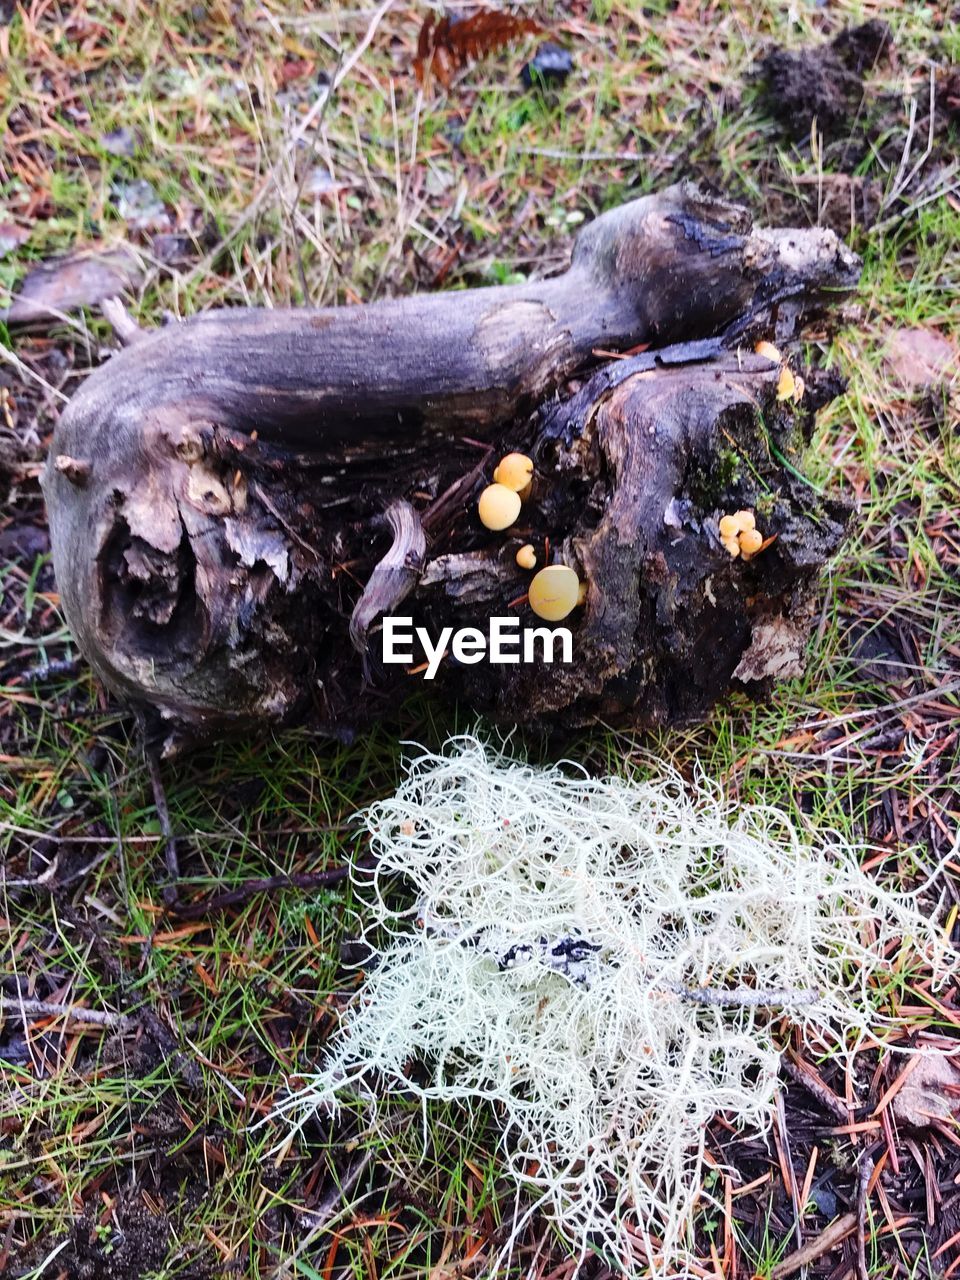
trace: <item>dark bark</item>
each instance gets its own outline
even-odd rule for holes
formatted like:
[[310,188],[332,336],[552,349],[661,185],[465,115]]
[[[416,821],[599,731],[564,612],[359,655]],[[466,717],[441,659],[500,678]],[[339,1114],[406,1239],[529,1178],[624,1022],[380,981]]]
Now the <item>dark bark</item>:
[[[840,541],[843,519],[796,476],[813,399],[800,411],[776,401],[777,366],[732,348],[755,331],[795,331],[800,317],[856,283],[858,263],[830,232],[753,230],[743,212],[683,185],[614,210],[583,230],[566,274],[534,284],[427,296],[325,311],[219,311],[164,329],[118,355],[88,379],[61,419],[44,479],[57,577],[67,618],[91,664],[110,686],[168,719],[172,735],[200,736],[226,726],[309,715],[325,729],[348,730],[412,687],[416,678],[377,662],[377,618],[401,605],[421,626],[486,625],[487,617],[519,609],[528,579],[513,561],[519,541],[530,541],[577,568],[588,584],[587,604],[572,616],[576,661],[570,666],[462,667],[446,661],[435,687],[509,720],[608,718],[645,725],[698,717],[727,689],[754,636],[754,655],[739,674],[765,674],[757,636],[784,643],[783,619],[806,609],[818,569]],[[475,501],[499,454],[519,447],[537,459],[536,486],[515,530],[491,535],[476,520]],[[777,540],[750,564],[731,560],[716,538],[718,514],[738,506],[755,506],[762,529]],[[628,349],[643,343],[659,351],[600,366],[595,350]]]

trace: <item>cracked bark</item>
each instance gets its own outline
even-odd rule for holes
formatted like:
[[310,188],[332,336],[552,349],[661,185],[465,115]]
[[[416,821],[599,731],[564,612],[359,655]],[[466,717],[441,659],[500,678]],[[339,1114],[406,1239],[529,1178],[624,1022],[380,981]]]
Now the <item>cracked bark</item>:
[[[576,656],[572,666],[442,666],[436,692],[511,721],[653,725],[697,719],[732,685],[737,668],[762,682],[766,673],[756,637],[786,621],[801,637],[820,568],[840,543],[846,514],[799,477],[815,408],[836,390],[821,380],[797,407],[776,400],[777,366],[751,352],[754,335],[792,337],[804,318],[856,283],[859,264],[829,231],[756,230],[743,211],[682,184],[607,213],[580,232],[567,273],[526,285],[405,298],[363,307],[308,311],[214,311],[144,337],[93,374],[60,418],[44,480],[58,584],[68,621],[95,670],[113,690],[159,716],[170,746],[232,728],[306,717],[326,731],[348,732],[419,684],[401,669],[378,663],[377,619],[400,605],[423,627],[484,626],[489,615],[517,612],[524,625],[536,622],[521,600],[529,580],[513,559],[523,541],[576,568],[588,585],[586,604],[571,617]],[[535,457],[535,486],[515,528],[492,535],[475,518],[476,499],[500,454],[514,448]],[[719,514],[740,507],[755,509],[770,546],[750,563],[730,559],[716,535]],[[595,353],[643,345],[652,350],[605,364]]]

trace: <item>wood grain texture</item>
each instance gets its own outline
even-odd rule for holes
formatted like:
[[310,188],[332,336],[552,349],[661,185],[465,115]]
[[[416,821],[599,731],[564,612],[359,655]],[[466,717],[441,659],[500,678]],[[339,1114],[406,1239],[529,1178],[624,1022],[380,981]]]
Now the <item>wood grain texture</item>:
[[[689,699],[666,692],[666,649],[639,634],[672,629],[676,653],[695,654],[707,617],[677,607],[651,616],[653,579],[674,572],[662,543],[662,508],[682,492],[695,457],[702,470],[728,452],[726,422],[765,454],[744,423],[759,414],[780,421],[768,361],[720,354],[754,331],[795,330],[800,317],[856,284],[858,262],[829,231],[758,231],[742,211],[683,184],[608,212],[581,231],[565,274],[525,285],[418,296],[344,309],[214,311],[165,328],[115,356],[89,378],[60,419],[44,480],[57,578],[68,622],[99,676],[120,694],[159,712],[176,736],[202,736],[226,726],[308,715],[328,730],[347,729],[410,687],[402,672],[375,670],[364,647],[394,586],[430,627],[507,607],[525,582],[507,552],[511,540],[481,529],[470,506],[492,467],[485,452],[524,447],[538,458],[538,481],[519,530],[526,540],[544,539],[591,583],[580,625],[590,671],[520,669],[504,681],[488,667],[444,671],[444,693],[490,709],[505,689],[526,682],[530,714],[616,715],[633,723],[691,718],[722,692],[751,635],[743,610],[725,633],[723,675]],[[391,564],[388,511],[405,511],[405,536],[416,555]],[[602,366],[593,352],[626,349],[648,343],[660,353]],[[768,590],[781,601],[816,565],[788,582],[781,572]],[[835,524],[810,557],[819,564],[839,537]],[[763,577],[753,573],[736,590],[764,598]],[[701,494],[701,502],[734,499],[733,483]],[[794,439],[803,413],[771,429]],[[709,511],[696,513],[698,536],[709,546]],[[694,589],[682,572],[673,592]],[[609,572],[614,546],[624,571]]]

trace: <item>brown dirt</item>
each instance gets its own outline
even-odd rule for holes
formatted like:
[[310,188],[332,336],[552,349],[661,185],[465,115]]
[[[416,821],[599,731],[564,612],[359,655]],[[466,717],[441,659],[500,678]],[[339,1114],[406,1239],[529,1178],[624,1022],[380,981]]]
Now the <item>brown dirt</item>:
[[814,121],[826,137],[837,137],[849,128],[863,101],[863,75],[892,51],[892,33],[885,22],[873,20],[859,27],[845,29],[832,43],[796,51],[775,47],[761,61],[761,73],[765,83],[765,96],[768,110],[797,138],[808,136]]
[[118,1200],[107,1218],[101,1203],[93,1202],[76,1222],[71,1235],[71,1245],[57,1257],[71,1280],[139,1280],[151,1271],[159,1269],[167,1258],[171,1223],[165,1213],[150,1211],[139,1193],[129,1197]]
[[[797,50],[775,47],[766,52],[756,69],[761,87],[760,105],[788,137],[797,153],[821,173],[821,182],[787,192],[778,158],[772,154],[762,162],[758,181],[768,194],[768,213],[772,221],[796,221],[801,215],[846,237],[884,217],[896,216],[918,192],[936,189],[939,173],[955,160],[960,119],[960,68],[947,66],[937,71],[931,129],[929,96],[919,92],[909,161],[917,167],[908,186],[891,203],[886,195],[895,175],[899,174],[908,128],[902,93],[880,89],[876,82],[897,66],[897,54],[891,30],[883,20],[876,19],[842,31],[831,41]],[[813,132],[819,135],[820,160],[812,155]],[[930,135],[934,141],[923,163],[917,163]]]

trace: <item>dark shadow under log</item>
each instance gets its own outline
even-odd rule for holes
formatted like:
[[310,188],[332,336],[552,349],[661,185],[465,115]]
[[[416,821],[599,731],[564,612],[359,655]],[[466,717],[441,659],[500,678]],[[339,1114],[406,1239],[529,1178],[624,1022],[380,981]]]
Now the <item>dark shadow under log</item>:
[[[219,311],[160,331],[118,355],[93,375],[62,416],[44,479],[58,582],[68,621],[98,674],[125,697],[160,712],[172,743],[237,726],[307,717],[327,731],[349,731],[413,689],[419,678],[379,662],[378,619],[398,609],[437,636],[445,626],[486,628],[489,616],[517,614],[525,625],[536,622],[523,600],[529,578],[514,562],[521,542],[576,568],[587,585],[586,603],[569,618],[575,645],[572,665],[441,665],[435,689],[508,721],[664,724],[698,718],[736,681],[787,673],[802,638],[818,571],[842,538],[844,514],[799,478],[814,409],[829,393],[812,387],[799,405],[777,399],[778,366],[751,351],[753,334],[795,333],[799,320],[857,282],[858,263],[829,231],[756,231],[741,211],[683,185],[612,211],[582,231],[566,274],[535,284],[401,299],[372,306],[318,311]],[[535,486],[514,529],[491,535],[476,518],[476,499],[500,454],[518,448],[536,460]],[[750,507],[770,544],[752,560],[732,559],[717,537],[722,513]],[[657,350],[606,363],[596,354],[643,344]]]

